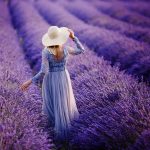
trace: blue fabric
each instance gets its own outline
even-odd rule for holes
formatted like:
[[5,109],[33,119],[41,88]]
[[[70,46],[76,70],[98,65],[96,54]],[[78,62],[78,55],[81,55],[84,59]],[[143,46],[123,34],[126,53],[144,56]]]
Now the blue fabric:
[[[75,119],[78,119],[79,115],[79,113],[76,105],[75,98],[73,92],[70,76],[68,71],[66,67],[66,60],[69,53],[69,51],[66,46],[64,49],[64,57],[60,60],[55,60],[54,55],[49,51],[46,48],[42,50],[42,59],[41,68],[39,72],[32,78],[32,83],[36,84],[41,77],[43,78],[42,87],[42,96],[43,100],[42,111],[45,114],[47,114],[50,124],[53,126],[57,137],[63,139],[68,137],[71,125],[71,121]],[[72,53],[71,54],[73,55],[77,55],[85,51],[84,47],[83,46],[77,37],[75,35],[74,41],[76,45],[76,47]]]

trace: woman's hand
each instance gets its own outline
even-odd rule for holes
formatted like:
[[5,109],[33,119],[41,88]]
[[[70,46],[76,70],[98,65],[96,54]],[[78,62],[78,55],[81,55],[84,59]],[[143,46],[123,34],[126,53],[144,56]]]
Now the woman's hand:
[[69,29],[68,30],[70,33],[69,37],[72,39],[74,39],[74,34],[73,30]]
[[31,80],[32,79],[28,80],[22,84],[20,88],[21,88],[22,91],[28,90],[27,89],[32,82]]

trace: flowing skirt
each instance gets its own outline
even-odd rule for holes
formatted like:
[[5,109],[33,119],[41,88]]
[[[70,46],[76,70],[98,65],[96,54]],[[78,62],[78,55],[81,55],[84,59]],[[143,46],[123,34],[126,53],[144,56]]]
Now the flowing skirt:
[[42,95],[43,99],[42,112],[48,116],[48,119],[50,123],[54,128],[55,134],[56,132],[56,137],[62,139],[67,138],[71,127],[71,121],[79,118],[79,114],[75,100],[75,98],[73,92],[71,81],[69,73],[67,69],[63,70],[65,71],[50,72],[46,74],[45,75],[43,79],[42,88]]

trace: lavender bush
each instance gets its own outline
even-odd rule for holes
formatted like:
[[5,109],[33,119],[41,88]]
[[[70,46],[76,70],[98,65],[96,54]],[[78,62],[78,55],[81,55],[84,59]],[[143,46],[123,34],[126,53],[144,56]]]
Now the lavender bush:
[[[113,108],[106,108],[101,110],[97,108],[98,109],[93,109],[93,111],[87,112],[84,113],[87,115],[82,116],[79,122],[74,123],[74,127],[73,132],[74,134],[71,143],[72,146],[77,148],[81,150],[83,146],[85,149],[125,149],[130,144],[132,145],[143,129],[148,128],[149,128],[148,124],[149,124],[148,120],[143,122],[141,119],[144,118],[147,113],[148,112],[136,105],[135,104],[132,100],[130,101],[128,97],[128,101],[124,99],[115,104]],[[78,128],[78,132],[74,131]],[[78,124],[82,124],[82,126],[80,125]],[[85,122],[86,119],[86,124]]]
[[[24,94],[20,91],[19,87],[26,79],[31,77],[32,73],[29,66],[25,60],[22,51],[21,47],[19,45],[16,33],[11,24],[9,19],[9,15],[6,3],[1,1],[0,6],[6,11],[3,15],[0,20],[0,24],[2,24],[0,31],[0,62],[1,62],[0,69],[0,113],[0,149],[3,150],[13,149],[18,150],[32,149],[34,150],[38,149],[43,150],[49,150],[54,146],[51,139],[48,139],[48,134],[44,131],[42,126],[46,124],[46,117],[41,112],[41,97],[37,94],[39,91],[34,85],[27,91],[29,92]],[[41,124],[41,119],[43,121]]]
[[[146,87],[142,85],[138,85],[133,79],[122,74],[117,73],[117,67],[114,74],[111,69],[103,71],[105,67],[105,63],[100,65],[101,70],[99,71],[93,70],[95,71],[86,74],[77,78],[75,84],[74,82],[75,91],[78,95],[77,94],[78,99],[82,100],[81,108],[79,109],[85,112],[80,115],[80,120],[73,123],[73,128],[72,132],[73,134],[71,140],[71,145],[77,149],[82,149],[83,147],[86,149],[121,149],[127,147],[128,143],[133,144],[135,140],[138,137],[142,130],[149,128],[149,98],[150,96],[149,91]],[[78,88],[75,88],[79,86],[84,90],[82,91]],[[97,92],[97,87],[99,87],[99,92]],[[91,90],[90,86],[91,88],[96,90]],[[114,91],[109,91],[109,89],[112,90]],[[117,85],[115,81],[117,81]]]
[[118,4],[126,7],[126,8],[130,10],[145,16],[148,17],[150,17],[150,14],[149,9],[150,3],[146,0],[144,1],[137,1],[139,2],[135,1],[137,2],[132,1],[128,2],[130,1],[124,2],[126,1],[116,1],[116,3],[114,4],[116,4],[120,3]]
[[[84,146],[85,149],[100,149],[102,148],[107,149],[111,148],[112,149],[124,148],[130,143],[134,143],[134,141],[140,133],[140,132],[146,128],[149,128],[149,116],[147,115],[149,110],[149,89],[143,85],[139,85],[130,77],[120,73],[118,68],[114,69],[109,68],[106,64],[102,63],[97,66],[99,66],[99,70],[93,68],[93,70],[80,75],[81,76],[76,77],[76,82],[73,82],[74,91],[78,101],[81,114],[79,120],[73,123],[73,126],[71,142],[71,146],[81,150]],[[110,114],[110,116],[107,115]]]
[[142,3],[142,8],[141,5],[141,4],[138,3],[137,5],[135,2],[135,4],[131,6],[129,5],[127,5],[127,8],[131,10],[139,13],[147,17],[150,17],[150,13],[149,10],[150,2],[148,5],[147,3],[143,4]]

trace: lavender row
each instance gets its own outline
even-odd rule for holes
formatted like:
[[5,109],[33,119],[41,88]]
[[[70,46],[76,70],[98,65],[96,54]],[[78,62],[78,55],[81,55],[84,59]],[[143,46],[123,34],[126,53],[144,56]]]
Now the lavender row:
[[[124,98],[129,99],[127,98],[135,97],[133,96],[139,97],[138,92],[142,95],[142,99],[147,99],[149,96],[147,91],[149,91],[148,89],[144,89],[143,85],[139,85],[134,81],[132,77],[129,77],[122,72],[121,71],[120,73],[118,68],[112,69],[108,64],[101,61],[101,64],[97,59],[97,64],[100,67],[94,68],[97,65],[93,65],[93,70],[89,71],[85,71],[83,75],[83,73],[75,78],[75,82],[73,82],[73,87],[74,85],[76,96],[77,94],[77,99],[78,99],[86,105],[82,105],[83,111],[85,110],[85,106],[89,108],[86,110],[89,110],[91,106],[95,107],[97,106],[102,107],[111,106],[114,102],[119,101]],[[80,87],[84,90],[81,90],[77,87]],[[138,85],[140,88],[140,86],[143,88],[138,89]],[[91,104],[91,99],[93,104],[92,106]],[[133,87],[130,85],[132,83]],[[144,95],[141,93],[145,93],[145,95]],[[138,98],[139,100],[140,102],[140,98]]]
[[129,9],[129,10],[134,11],[138,13],[147,17],[150,17],[149,6],[150,6],[150,2],[146,0],[144,1],[140,1],[136,2],[132,1],[124,2],[126,1],[115,1],[116,6],[118,4],[124,6]]
[[[80,112],[84,112],[81,116],[79,121],[74,123],[74,128],[72,132],[73,133],[72,142],[72,146],[77,148],[78,149],[82,148],[83,146],[85,149],[96,148],[94,149],[98,148],[96,146],[100,145],[100,141],[102,141],[102,138],[98,132],[98,128],[96,127],[101,125],[99,118],[95,118],[95,116],[101,116],[105,114],[106,114],[105,119],[103,120],[107,120],[107,114],[110,110],[114,111],[113,110],[114,105],[118,102],[121,104],[120,102],[123,98],[123,101],[130,99],[130,102],[133,103],[132,100],[133,97],[136,97],[139,104],[142,107],[147,110],[141,110],[143,111],[138,113],[144,113],[142,118],[144,118],[149,108],[148,100],[150,95],[149,94],[143,85],[137,85],[137,83],[133,81],[133,79],[121,74],[121,73],[117,71],[117,67],[115,72],[114,74],[113,69],[109,68],[106,64],[98,64],[99,68],[98,70],[93,68],[93,71],[85,73],[82,75],[76,78],[76,82],[73,82],[73,86],[75,90],[75,94],[77,95],[77,99],[80,103],[79,108],[80,106]],[[114,140],[112,143],[114,143],[113,147],[118,141],[117,145],[117,146],[121,147],[121,144],[125,142],[126,143],[130,142],[128,138],[132,139],[132,135],[120,135],[117,139],[115,134],[112,133]],[[92,127],[93,130],[87,135],[84,131],[86,131],[87,128],[93,121],[95,126]],[[136,129],[137,128],[139,127],[138,123],[136,126],[136,118],[132,117]],[[120,145],[118,145],[120,142],[119,140],[120,136],[124,137],[126,138],[122,141]],[[124,130],[128,131],[128,124],[125,128],[124,123],[122,123],[121,127],[123,126]],[[106,131],[102,131],[105,129],[99,128],[100,132],[107,132],[108,135],[110,130]],[[113,125],[116,127],[116,131],[121,129],[117,129],[117,124],[121,123],[120,122],[116,122],[118,123]],[[137,98],[139,94],[138,93],[141,93],[142,97],[143,98]],[[109,139],[106,134],[105,141],[110,141],[109,140]],[[106,124],[110,125],[112,123],[108,120]],[[114,118],[114,121],[117,121],[118,118]],[[132,134],[137,135],[132,130]],[[118,117],[122,118],[123,117],[118,115],[117,113]],[[147,119],[148,122],[149,118],[148,115],[146,121]],[[95,139],[99,142],[95,143],[95,140]],[[113,146],[108,142],[108,146],[109,145]],[[105,108],[107,111],[107,113],[105,113]],[[140,92],[139,92],[139,88],[140,88]],[[143,103],[147,100],[147,102]],[[143,126],[144,130],[145,126]],[[84,143],[82,143],[83,141],[84,139]],[[97,145],[93,145],[94,143]],[[81,89],[77,88],[80,87]],[[127,106],[129,106],[128,103]],[[118,112],[118,110],[115,111]],[[113,116],[113,114],[110,115]],[[142,120],[141,123],[143,123]],[[94,89],[96,90],[91,90]],[[134,103],[133,106],[135,105]]]
[[135,4],[131,6],[129,5],[127,5],[127,8],[131,10],[139,13],[147,17],[150,17],[150,13],[149,9],[150,3],[148,3],[142,4],[142,8],[140,3],[135,3]]
[[[88,25],[83,22],[67,12],[67,11],[57,4],[46,0],[42,0],[44,1],[37,1],[35,5],[39,11],[45,18],[49,23],[63,26],[67,26],[73,29],[80,38],[82,42],[86,43],[86,44],[90,49],[94,49],[98,54],[104,56],[104,58],[112,62],[112,66],[113,65],[117,62],[121,64],[120,68],[121,70],[126,69],[128,74],[132,74],[136,77],[139,77],[139,81],[142,73],[144,80],[145,81],[149,80],[149,67],[145,66],[143,70],[143,64],[139,60],[146,62],[146,64],[149,64],[149,59],[145,60],[144,58],[145,56],[149,56],[150,52],[149,50],[149,46],[144,43],[140,43],[134,40],[125,37],[115,32],[104,29],[102,29]],[[58,7],[59,9],[60,10],[54,12]],[[55,9],[50,9],[52,7]]]
[[[43,149],[47,150],[52,148],[53,146],[50,139],[48,139],[48,134],[44,131],[40,120],[43,120],[43,125],[46,124],[45,119],[46,119],[44,115],[40,113],[41,111],[41,97],[37,95],[38,89],[33,86],[28,90],[28,94],[26,93],[24,94],[19,88],[22,83],[31,76],[32,72],[31,72],[30,68],[24,58],[22,51],[22,49],[19,44],[16,33],[11,24],[11,22],[8,18],[10,17],[8,11],[6,3],[1,0],[0,5],[3,9],[7,12],[3,14],[3,19],[1,16],[0,23],[4,25],[1,26],[0,35],[0,54],[1,52],[0,59],[1,63],[0,72],[0,103],[0,135],[1,133],[0,140],[0,149],[6,150],[11,149],[31,149],[35,150],[37,148],[41,150]],[[6,18],[8,19],[6,22]]]
[[99,1],[92,3],[97,9],[105,13],[110,16],[123,21],[129,23],[131,23],[138,26],[149,28],[150,26],[150,22],[149,18],[148,18],[133,11],[131,11],[126,8],[120,4],[119,6],[119,2],[117,5],[115,5],[112,3],[102,1],[98,2]]
[[[133,143],[136,139],[140,135],[142,131],[150,127],[149,124],[149,108],[150,104],[149,99],[150,98],[149,89],[143,85],[138,84],[131,78],[123,74],[117,73],[117,68],[114,72],[114,69],[110,69],[106,70],[104,63],[101,67],[100,65],[101,71],[94,71],[86,74],[77,78],[74,84],[75,89],[79,86],[84,90],[84,94],[80,89],[76,91],[79,95],[78,96],[80,100],[83,99],[82,104],[80,108],[80,112],[83,108],[84,113],[81,114],[79,120],[72,123],[73,125],[70,144],[75,148],[78,149],[86,148],[84,149],[122,149]],[[94,88],[99,86],[99,92]],[[91,87],[96,90],[91,91]],[[97,96],[96,100],[92,99]]]
[[72,2],[60,1],[60,4],[64,5],[67,10],[71,13],[78,17],[79,19],[83,20],[88,24],[90,24],[96,26],[105,28],[110,30],[117,31],[122,34],[132,38],[139,41],[146,42],[149,44],[150,44],[150,35],[149,28],[142,28],[137,26],[131,25],[133,24],[123,22],[113,18],[97,10],[89,3],[82,1],[76,1]]
[[1,0],[0,0],[1,6],[0,4],[0,9],[3,13],[0,14],[0,22],[1,24],[0,25],[2,25],[2,23],[6,23],[6,21],[9,25],[10,21],[10,18],[9,13],[7,7],[4,7],[4,6]]
[[[103,115],[99,108],[95,112],[94,110],[90,113],[91,114],[87,113],[82,117],[82,120],[88,120],[89,116],[91,117],[92,123],[89,123],[89,126],[86,126],[83,130],[76,122],[76,127],[78,127],[77,131],[74,127],[74,132],[75,134],[71,140],[72,146],[77,148],[78,149],[82,149],[83,146],[86,149],[125,149],[131,145],[135,142],[136,142],[136,138],[138,138],[143,130],[148,129],[149,129],[149,119],[150,119],[148,115],[149,106],[146,105],[149,105],[148,98],[145,103],[145,99],[138,101],[136,99],[132,98],[131,99],[127,98],[129,99],[123,99],[116,104],[115,104],[113,108],[111,108],[103,110]],[[141,146],[146,148],[149,149],[149,145],[145,145],[141,142]],[[90,116],[90,115],[94,113],[94,115]]]
[[[38,66],[40,65],[41,61],[41,57],[40,58],[41,53],[43,47],[41,41],[42,35],[47,31],[48,25],[32,6],[28,1],[28,3],[24,1],[22,2],[21,3],[16,0],[14,0],[14,1],[10,3],[10,10],[14,26],[18,31],[19,36],[25,52],[26,58],[28,60],[31,67],[33,69],[37,71],[39,69]],[[40,59],[40,61],[38,61],[39,59]],[[28,8],[28,12],[27,10]],[[31,40],[32,39],[34,40]]]

